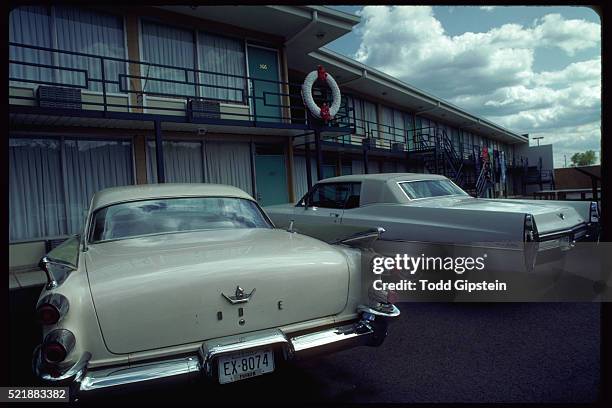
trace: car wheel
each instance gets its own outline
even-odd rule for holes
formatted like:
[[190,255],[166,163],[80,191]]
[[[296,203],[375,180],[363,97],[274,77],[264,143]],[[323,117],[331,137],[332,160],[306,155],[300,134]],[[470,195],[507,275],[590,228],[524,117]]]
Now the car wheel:
[[382,345],[387,335],[388,323],[386,319],[382,318],[378,318],[369,324],[373,329],[373,334],[370,338],[367,344],[368,346],[375,347]]

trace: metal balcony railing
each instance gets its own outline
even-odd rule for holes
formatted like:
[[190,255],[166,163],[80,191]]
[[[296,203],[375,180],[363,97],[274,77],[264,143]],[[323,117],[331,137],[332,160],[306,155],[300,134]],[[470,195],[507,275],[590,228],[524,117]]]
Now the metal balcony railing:
[[[155,63],[9,42],[9,86],[26,86],[34,89],[32,96],[9,91],[9,105],[50,106],[49,103],[74,102],[72,98],[66,98],[59,92],[50,97],[35,91],[41,87],[49,87],[74,90],[95,95],[72,107],[78,116],[78,111],[93,110],[108,112],[126,112],[132,114],[151,114],[163,116],[184,116],[187,121],[199,122],[212,118],[220,118],[223,114],[233,120],[273,123],[290,126],[307,127],[308,121],[300,94],[288,90],[301,88],[301,84],[263,79],[244,75],[236,75],[180,66]],[[348,128],[354,121],[354,111],[345,105],[331,122],[327,123],[328,128]],[[227,112],[220,111],[219,104],[232,105]]]

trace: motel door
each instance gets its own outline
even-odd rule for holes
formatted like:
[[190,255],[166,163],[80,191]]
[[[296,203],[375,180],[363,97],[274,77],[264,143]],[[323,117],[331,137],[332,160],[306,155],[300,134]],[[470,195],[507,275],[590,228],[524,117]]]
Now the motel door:
[[[248,63],[250,80],[249,89],[251,97],[251,113],[255,116],[257,121],[272,122],[280,122],[281,114],[280,86],[279,82],[278,61],[277,51],[253,46],[248,46]],[[255,103],[253,103],[253,97],[255,97]],[[275,82],[265,82],[267,81],[277,81]]]
[[261,206],[265,206],[279,204],[284,204],[289,202],[288,196],[286,170],[285,159],[283,155],[271,154],[256,154],[255,159],[255,166],[257,195],[256,199]]

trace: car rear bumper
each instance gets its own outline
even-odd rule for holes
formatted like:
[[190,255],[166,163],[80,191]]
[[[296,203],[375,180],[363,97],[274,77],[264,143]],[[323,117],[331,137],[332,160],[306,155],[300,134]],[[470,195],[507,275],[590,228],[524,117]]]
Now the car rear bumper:
[[98,391],[130,387],[148,387],[161,382],[167,383],[182,382],[204,377],[216,378],[216,362],[219,357],[239,352],[264,348],[273,348],[277,354],[287,360],[295,360],[338,351],[358,346],[379,344],[386,335],[386,325],[379,325],[387,319],[399,316],[399,309],[393,305],[391,312],[384,313],[360,306],[361,318],[351,323],[294,336],[287,335],[279,329],[264,330],[244,335],[227,337],[204,342],[196,354],[134,364],[106,368],[88,369],[89,353],[85,353],[78,363],[66,370],[61,375],[53,374],[47,370],[41,360],[39,347],[34,352],[33,369],[40,378],[49,383],[70,386],[72,397],[84,394],[94,394]]

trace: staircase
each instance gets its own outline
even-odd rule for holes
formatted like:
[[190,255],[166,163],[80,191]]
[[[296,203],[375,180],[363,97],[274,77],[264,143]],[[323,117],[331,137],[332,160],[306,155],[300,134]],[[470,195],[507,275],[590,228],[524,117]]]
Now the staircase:
[[475,184],[475,190],[473,195],[478,198],[484,197],[488,191],[492,187],[492,183],[486,179],[485,174],[485,166],[481,166],[480,170],[479,175]]
[[463,168],[464,164],[462,155],[457,152],[445,130],[441,129],[436,129],[433,139],[433,143],[429,143],[421,134],[416,137],[420,148],[425,153],[422,155],[424,167],[431,173],[436,174],[441,174],[453,180],[459,187],[465,187],[467,181],[465,173]]

